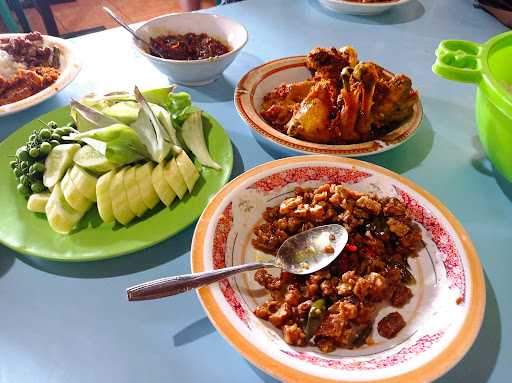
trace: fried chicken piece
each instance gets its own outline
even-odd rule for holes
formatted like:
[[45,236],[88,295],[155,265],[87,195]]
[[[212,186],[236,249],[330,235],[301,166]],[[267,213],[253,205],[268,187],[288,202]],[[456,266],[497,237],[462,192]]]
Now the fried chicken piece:
[[417,92],[412,89],[412,81],[406,75],[400,74],[392,76],[384,72],[382,68],[378,67],[379,71],[379,79],[375,88],[375,96],[374,107],[371,109],[374,116],[374,122],[377,127],[380,127],[403,121],[413,113],[413,106],[417,101],[418,97]]
[[315,84],[311,91],[301,103],[298,109],[286,125],[288,135],[306,140],[311,142],[324,143],[330,142],[335,138],[330,128],[330,119],[331,112],[334,106],[332,103],[333,93],[333,89],[328,81],[323,80]]
[[343,87],[338,98],[338,102],[340,110],[334,119],[331,124],[331,129],[337,132],[338,141],[349,143],[358,142],[368,139],[370,135],[373,118],[371,111],[373,104],[374,93],[378,74],[375,64],[368,62],[364,62],[356,65],[353,70],[346,68],[342,71]]
[[314,76],[315,81],[324,80],[331,81],[332,85],[336,87],[338,92],[341,87],[341,83],[340,74],[343,69],[349,67],[354,67],[357,63],[357,52],[350,46],[346,46],[339,49],[334,48],[316,48],[309,52],[306,59],[306,66]]
[[299,103],[303,101],[310,91],[314,84],[314,80],[307,80],[302,82],[287,84],[283,84],[274,89],[269,93],[265,95],[262,103],[261,112],[262,117],[273,126],[284,126],[291,118],[294,112],[298,107]]
[[23,69],[19,69],[15,76],[11,79],[6,81],[5,79],[0,78],[0,106],[12,103],[24,99],[33,95],[48,87],[58,79],[60,73],[57,69],[48,67],[35,67],[28,70]]

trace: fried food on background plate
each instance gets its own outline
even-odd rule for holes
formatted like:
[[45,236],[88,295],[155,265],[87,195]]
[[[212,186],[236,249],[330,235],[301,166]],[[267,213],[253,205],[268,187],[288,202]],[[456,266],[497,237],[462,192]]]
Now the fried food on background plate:
[[19,69],[13,78],[6,80],[0,77],[0,106],[12,103],[24,99],[33,95],[48,87],[56,81],[60,74],[59,70],[51,67],[36,67],[28,69]]
[[333,48],[316,48],[309,52],[306,59],[306,65],[312,75],[310,79],[297,83],[282,84],[265,95],[260,112],[263,118],[274,128],[293,137],[312,142],[327,144],[347,144],[365,142],[383,135],[394,129],[411,115],[418,96],[412,88],[412,81],[403,74],[393,75],[373,62],[359,62],[356,50],[348,45],[339,49]]

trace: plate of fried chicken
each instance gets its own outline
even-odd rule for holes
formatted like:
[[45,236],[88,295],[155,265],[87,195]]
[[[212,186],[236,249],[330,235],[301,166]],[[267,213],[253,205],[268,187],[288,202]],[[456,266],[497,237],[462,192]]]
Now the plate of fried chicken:
[[348,45],[341,48],[315,48],[305,56],[287,57],[269,62],[253,69],[239,81],[235,94],[235,104],[240,115],[257,134],[286,152],[330,154],[353,157],[378,153],[394,148],[409,139],[421,124],[423,112],[418,92],[413,88],[411,79],[403,74],[394,74],[371,61],[359,61],[356,50]]
[[38,31],[25,34],[0,34],[0,117],[8,115],[31,107],[53,96],[74,80],[80,70],[81,66],[69,43],[62,39],[50,36],[43,36]]

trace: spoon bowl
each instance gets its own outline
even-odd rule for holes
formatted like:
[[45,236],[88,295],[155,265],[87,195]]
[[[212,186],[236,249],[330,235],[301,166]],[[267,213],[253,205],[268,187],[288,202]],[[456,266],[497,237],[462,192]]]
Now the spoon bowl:
[[155,299],[174,295],[207,285],[241,272],[266,268],[279,268],[285,271],[296,274],[310,274],[330,264],[342,251],[348,240],[348,233],[343,226],[336,224],[319,226],[297,234],[285,240],[278,250],[276,256],[264,262],[257,262],[192,274],[164,278],[136,285],[127,289],[128,300],[133,301]]

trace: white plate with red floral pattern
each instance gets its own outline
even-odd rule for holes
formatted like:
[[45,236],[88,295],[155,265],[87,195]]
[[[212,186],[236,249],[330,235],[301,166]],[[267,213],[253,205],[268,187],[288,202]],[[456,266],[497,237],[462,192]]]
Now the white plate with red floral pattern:
[[265,95],[281,84],[304,81],[312,76],[306,66],[306,56],[292,56],[271,61],[254,68],[244,75],[237,85],[234,98],[236,108],[241,117],[258,136],[262,138],[280,152],[293,155],[300,154],[318,154],[335,155],[347,157],[357,157],[375,154],[390,150],[404,143],[413,136],[416,131],[421,125],[423,114],[422,104],[419,98],[413,107],[413,114],[398,126],[380,138],[356,144],[321,144],[307,141],[289,136],[277,130],[264,120],[259,112]]
[[[485,286],[480,262],[470,239],[460,223],[439,201],[410,181],[386,169],[361,161],[331,156],[304,156],[283,159],[260,165],[248,171],[226,185],[211,201],[198,222],[192,244],[192,271],[198,272],[255,261],[255,252],[251,245],[252,231],[266,207],[277,205],[294,191],[295,187],[316,187],[327,182],[345,185],[349,188],[397,198],[406,204],[413,219],[420,226],[425,247],[410,263],[416,283],[413,289],[414,298],[399,311],[408,324],[394,339],[381,338],[374,329],[372,336],[374,343],[354,350],[338,349],[328,354],[321,353],[315,346],[292,347],[283,340],[281,331],[256,317],[252,310],[267,299],[266,293],[253,279],[253,272],[239,275],[201,289],[197,292],[205,309],[216,328],[241,354],[254,364],[280,380],[292,382],[355,382],[368,381],[420,382],[433,380],[446,372],[460,360],[472,344],[481,326],[485,305]],[[384,309],[378,315],[376,322],[389,312]]]

